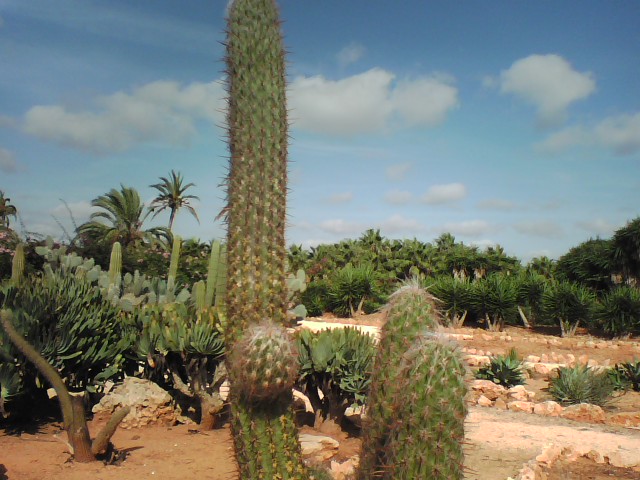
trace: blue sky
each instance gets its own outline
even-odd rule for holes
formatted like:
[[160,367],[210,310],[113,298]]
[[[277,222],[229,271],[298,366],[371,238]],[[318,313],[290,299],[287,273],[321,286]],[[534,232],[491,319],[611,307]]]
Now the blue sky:
[[[367,228],[379,228],[385,237],[430,240],[447,231],[466,244],[499,245],[525,261],[540,254],[556,258],[589,237],[607,237],[640,213],[640,4],[636,1],[455,2],[407,0],[400,2],[281,0],[280,4],[289,64],[290,151],[289,242],[306,246],[358,237]],[[18,208],[26,230],[62,237],[57,220],[70,229],[71,221],[60,199],[66,200],[79,223],[91,214],[90,200],[121,184],[136,187],[147,202],[155,195],[149,186],[174,168],[197,186],[189,192],[199,196],[200,225],[185,211],[178,214],[174,230],[185,237],[224,238],[224,225],[214,220],[224,204],[224,192],[219,186],[225,174],[223,55],[226,1],[179,1],[0,0],[0,187]],[[159,215],[155,223],[166,224],[168,216]]]

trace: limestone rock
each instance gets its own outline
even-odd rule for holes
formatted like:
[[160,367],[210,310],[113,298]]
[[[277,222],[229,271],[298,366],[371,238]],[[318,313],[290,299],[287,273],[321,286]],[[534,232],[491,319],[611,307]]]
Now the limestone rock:
[[483,380],[477,379],[472,382],[471,386],[471,390],[475,391],[480,393],[490,400],[494,400],[507,392],[504,386],[498,385],[494,383],[489,380]]
[[555,417],[560,416],[563,410],[563,407],[555,401],[546,401],[534,405],[533,413],[544,416],[551,416]]
[[482,395],[478,398],[477,403],[480,406],[486,407],[489,407],[493,405],[493,402],[488,398],[484,395]]
[[356,456],[355,458],[351,458],[342,463],[332,460],[330,466],[330,470],[334,480],[345,480],[351,477],[354,472],[356,467],[358,463],[358,459]]
[[331,458],[338,452],[339,442],[331,437],[319,435],[314,435],[307,433],[299,434],[299,439],[303,455],[311,458],[314,460],[322,462]]
[[511,411],[518,411],[528,413],[532,413],[535,405],[531,402],[523,401],[513,401],[508,403],[507,404],[507,408]]
[[173,425],[177,423],[179,416],[174,407],[172,399],[168,392],[149,380],[132,377],[126,377],[122,384],[116,387],[108,394],[103,397],[92,409],[92,413],[110,415],[118,408],[130,406],[131,410],[120,425],[123,428],[134,428],[149,425]]
[[561,417],[577,421],[591,423],[605,423],[605,413],[603,409],[596,405],[582,403],[575,405],[571,405],[565,408],[560,415]]

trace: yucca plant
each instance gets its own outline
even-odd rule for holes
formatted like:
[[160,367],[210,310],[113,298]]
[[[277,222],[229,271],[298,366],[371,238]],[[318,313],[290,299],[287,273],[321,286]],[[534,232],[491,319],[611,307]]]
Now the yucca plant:
[[491,357],[489,365],[482,367],[475,373],[475,378],[489,380],[506,388],[510,388],[517,385],[523,385],[526,381],[522,366],[523,362],[518,356],[516,349],[512,348],[507,355],[498,355]]
[[590,321],[595,303],[595,296],[587,287],[568,281],[561,281],[547,285],[542,295],[542,307],[543,315],[550,321],[558,322],[561,330],[561,337],[573,336],[581,322],[586,323]]
[[340,425],[343,419],[345,411],[351,405],[363,403],[368,389],[375,350],[374,340],[371,336],[352,327],[329,329],[314,333],[308,330],[301,330],[298,335],[298,347],[300,367],[300,376],[298,384],[310,401],[315,413],[315,427],[317,428],[327,421]]
[[606,405],[610,400],[615,388],[613,383],[607,372],[597,372],[587,366],[581,365],[577,365],[573,367],[561,367],[558,371],[557,376],[552,379],[550,383],[549,392],[557,402],[567,405],[586,403],[602,406]]
[[456,328],[462,327],[467,316],[468,312],[471,307],[472,288],[469,281],[455,278],[447,275],[438,277],[428,288],[431,293],[440,301],[439,308],[443,311],[445,322],[449,325]]
[[614,336],[628,335],[640,331],[640,289],[624,285],[616,288],[605,295],[596,309],[595,318],[598,326],[602,328],[608,333]]
[[329,308],[337,314],[352,317],[362,312],[366,301],[374,298],[379,295],[377,285],[378,279],[378,275],[371,265],[366,264],[356,266],[349,264],[334,273],[329,280],[330,286],[329,295],[330,303]]

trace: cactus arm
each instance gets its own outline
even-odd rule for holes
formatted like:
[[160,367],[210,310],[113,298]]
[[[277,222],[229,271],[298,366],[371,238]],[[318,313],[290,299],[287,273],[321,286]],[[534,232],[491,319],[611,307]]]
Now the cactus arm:
[[25,265],[24,243],[19,243],[16,247],[12,261],[12,267],[11,282],[16,285],[20,283],[24,277]]
[[169,267],[168,278],[173,278],[174,284],[177,275],[179,259],[181,250],[181,244],[182,242],[181,237],[177,235],[173,237],[173,241]]

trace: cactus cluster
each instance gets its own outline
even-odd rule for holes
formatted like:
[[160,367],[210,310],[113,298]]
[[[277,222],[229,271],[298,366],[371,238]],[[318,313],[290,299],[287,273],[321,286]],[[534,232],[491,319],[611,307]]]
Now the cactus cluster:
[[[381,332],[381,338],[374,366],[369,395],[368,417],[363,429],[363,441],[358,480],[368,480],[373,478],[400,479],[426,478],[448,480],[462,478],[462,453],[461,438],[464,434],[465,396],[464,369],[460,354],[454,346],[442,342],[436,331],[439,327],[438,312],[433,297],[414,281],[402,287],[392,295],[387,310],[387,321]],[[405,445],[408,436],[413,436],[412,449]],[[451,466],[449,470],[441,466],[441,462]],[[446,452],[447,458],[440,458]]]

